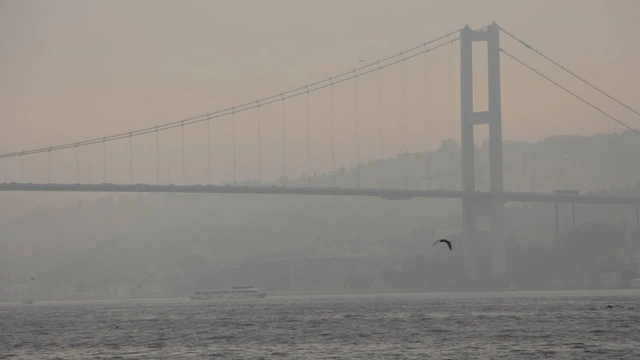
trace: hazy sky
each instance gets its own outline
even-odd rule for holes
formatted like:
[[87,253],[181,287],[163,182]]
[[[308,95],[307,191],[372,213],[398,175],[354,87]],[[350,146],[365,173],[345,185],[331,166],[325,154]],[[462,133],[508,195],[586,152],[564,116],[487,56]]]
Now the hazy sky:
[[[361,59],[368,62],[391,55],[467,24],[474,29],[494,21],[633,107],[640,108],[640,44],[636,35],[640,33],[640,1],[386,1],[374,0],[338,1],[33,1],[0,1],[0,152],[5,152],[85,139],[173,121],[266,96],[352,69]],[[504,139],[534,141],[554,134],[609,132],[623,129],[502,56],[502,71]],[[429,129],[432,149],[452,132],[459,138],[458,43],[453,46],[453,97],[448,90],[448,48],[431,55],[432,124]],[[408,92],[409,151],[425,150],[424,63],[421,57],[407,64]],[[377,158],[378,76],[374,74],[359,83],[362,161]],[[385,145],[388,154],[395,154],[401,148],[399,66],[383,72]],[[311,96],[312,156],[316,169],[328,169],[329,150],[328,91]],[[336,88],[336,114],[339,163],[350,164],[353,158],[353,84]],[[286,109],[290,176],[304,171],[304,98],[287,102]],[[280,104],[262,112],[265,178],[280,174]],[[239,178],[255,176],[255,113],[237,115]],[[198,125],[186,130],[189,182],[204,182],[206,169],[206,127]],[[211,126],[216,172],[229,180],[230,122],[226,118]],[[151,182],[155,175],[154,137],[133,142],[139,182]],[[178,179],[180,129],[172,134],[160,135],[162,174],[166,181],[172,170]],[[109,170],[112,180],[124,181],[128,175],[128,143],[109,145]],[[556,77],[634,127],[640,127],[640,118],[635,118],[565,76]],[[81,152],[81,177],[87,181],[89,163],[93,165],[95,178],[102,178],[101,145]],[[561,74],[503,35],[501,45],[542,70],[554,75]],[[75,154],[56,155],[55,175],[75,179]],[[46,177],[46,155],[30,160],[29,174]],[[10,182],[18,177],[17,161],[7,161]],[[476,69],[482,69],[483,59],[476,51]]]

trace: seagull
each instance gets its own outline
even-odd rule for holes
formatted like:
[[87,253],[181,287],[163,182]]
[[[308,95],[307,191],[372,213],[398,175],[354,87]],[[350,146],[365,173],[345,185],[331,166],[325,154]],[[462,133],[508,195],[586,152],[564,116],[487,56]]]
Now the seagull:
[[435,246],[438,243],[443,242],[447,244],[451,252],[452,250],[452,246],[450,241],[445,239],[439,239],[441,240],[437,240],[433,245]]

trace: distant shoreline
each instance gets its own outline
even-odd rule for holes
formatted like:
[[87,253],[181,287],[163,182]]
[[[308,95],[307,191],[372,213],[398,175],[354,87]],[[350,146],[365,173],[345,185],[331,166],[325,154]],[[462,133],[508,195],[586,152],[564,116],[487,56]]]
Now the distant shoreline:
[[[319,296],[380,295],[413,295],[423,294],[427,295],[450,294],[516,294],[520,293],[525,294],[549,294],[574,293],[572,295],[576,295],[582,293],[590,295],[601,292],[605,295],[610,295],[609,291],[622,292],[632,292],[640,296],[640,288],[636,287],[619,287],[617,288],[587,289],[501,289],[492,290],[490,289],[466,290],[426,291],[418,289],[392,289],[381,291],[285,291],[267,292],[267,298],[276,297],[294,297]],[[109,302],[132,301],[177,300],[188,300],[190,296],[168,296],[166,297],[146,297],[112,298],[78,299],[70,300],[36,300],[33,305],[22,304],[19,300],[12,301],[0,300],[0,304],[13,304],[25,306],[32,306],[41,303],[96,302],[105,301]]]

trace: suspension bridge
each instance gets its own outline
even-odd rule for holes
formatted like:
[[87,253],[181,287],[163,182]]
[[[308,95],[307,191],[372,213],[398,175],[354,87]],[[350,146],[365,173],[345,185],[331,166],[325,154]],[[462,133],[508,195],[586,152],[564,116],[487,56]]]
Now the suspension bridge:
[[[402,52],[319,81],[266,97],[213,112],[145,128],[79,141],[0,154],[0,158],[4,163],[4,183],[0,184],[0,191],[89,192],[133,192],[364,196],[396,200],[419,198],[461,199],[464,263],[470,269],[477,266],[474,254],[482,246],[490,246],[493,275],[500,276],[505,270],[505,202],[547,202],[556,204],[556,230],[558,219],[558,203],[571,203],[575,227],[575,204],[605,204],[635,206],[637,225],[640,233],[640,198],[560,192],[537,193],[505,190],[503,183],[501,60],[511,61],[534,74],[620,127],[640,135],[634,128],[571,90],[500,45],[500,35],[510,37],[515,44],[540,57],[586,86],[638,116],[640,113],[547,56],[515,35],[494,23],[475,31],[467,27],[453,31]],[[435,74],[447,74],[441,79],[448,83],[448,100],[443,113],[449,118],[448,137],[454,140],[456,128],[454,97],[454,55],[456,44],[459,48],[460,153],[458,161],[457,144],[450,140],[440,148],[449,160],[435,164],[432,131],[437,102],[432,90]],[[474,99],[473,42],[486,42],[488,108],[480,112]],[[479,190],[476,180],[477,162],[477,132],[473,129],[480,125],[488,125],[489,190]],[[408,99],[419,99],[424,127],[423,149],[409,152],[409,137],[414,135],[408,126]],[[206,132],[206,146],[199,146],[200,154],[185,154],[191,138],[185,135],[185,129],[193,129],[202,137]],[[478,217],[489,217],[491,221],[491,244],[479,243],[476,222]],[[164,150],[170,160],[163,159],[160,135],[170,133],[179,136],[179,155],[172,150]],[[374,134],[377,156],[365,159],[362,155],[363,133]],[[46,156],[46,161],[32,161],[46,167],[46,180],[27,171],[28,159]],[[445,52],[448,60],[444,71],[431,69],[437,52]],[[337,101],[352,102],[352,112],[337,119]],[[392,74],[399,83],[399,98],[395,106],[388,80]],[[115,167],[128,174],[127,179],[109,180],[109,169]],[[93,163],[102,165],[101,181],[91,181],[91,167]],[[322,118],[323,140],[313,132],[312,119]],[[178,168],[180,184],[171,182],[171,166],[162,164],[166,161]],[[411,94],[417,87],[408,87],[409,79],[422,81],[421,95]],[[222,136],[229,141],[229,147],[223,151],[213,149]],[[367,91],[375,107],[362,108],[361,99]],[[388,140],[388,132],[398,130],[401,144]],[[9,180],[8,164],[19,168],[18,175]],[[231,132],[222,134],[218,127],[224,121],[229,122]],[[288,131],[292,128],[305,135],[301,146],[300,136],[291,137]],[[291,118],[288,103],[303,109]],[[416,168],[411,154],[421,154],[420,165]],[[101,149],[91,159],[83,149]],[[349,161],[339,160],[339,153],[351,152]],[[143,151],[134,151],[135,142],[145,143]],[[400,166],[390,167],[385,160],[397,159]],[[344,168],[349,168],[353,179],[344,179]],[[253,150],[241,152],[237,149],[250,143]],[[231,168],[222,168],[220,159],[225,157]],[[312,116],[313,110],[321,105],[321,116]],[[65,176],[55,177],[54,165]],[[397,176],[400,181],[387,181],[388,176]],[[128,155],[113,158],[109,152]],[[278,122],[280,134],[272,134]],[[323,148],[323,154],[318,155],[314,148]],[[197,176],[187,176],[187,172],[197,172]],[[292,167],[291,158],[299,160]],[[192,158],[202,162],[194,165]],[[245,176],[240,180],[238,174],[243,172]]]

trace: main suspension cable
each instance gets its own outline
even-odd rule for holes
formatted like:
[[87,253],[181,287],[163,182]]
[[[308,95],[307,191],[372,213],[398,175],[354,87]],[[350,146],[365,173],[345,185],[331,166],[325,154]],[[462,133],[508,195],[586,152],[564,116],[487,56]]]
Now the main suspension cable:
[[590,87],[611,100],[624,107],[628,110],[639,116],[640,116],[640,112],[634,109],[622,102],[618,100],[580,76],[565,67],[552,59],[545,55],[540,51],[530,45],[517,37],[500,26],[499,28],[501,31],[527,48],[531,50],[548,61],[555,65]]
[[[357,76],[363,76],[420,55],[428,50],[432,51],[460,39],[458,38],[451,39],[451,35],[458,33],[461,29],[458,29],[420,45],[380,60],[332,77],[258,100],[263,107],[270,104],[306,94],[308,90],[312,92],[353,79]],[[0,158],[23,156],[50,151],[55,151],[80,146],[86,146],[104,142],[113,141],[152,133],[172,129],[183,125],[183,120],[185,126],[231,115],[257,108],[256,100],[236,106],[220,110],[212,113],[200,115],[143,129],[96,138],[48,147],[38,148],[16,152],[0,154]],[[447,38],[447,41],[421,51],[417,50],[440,41]]]
[[525,63],[521,60],[516,57],[503,49],[500,49],[500,51],[514,60],[543,78],[576,98],[620,125],[631,131],[640,137],[640,132],[634,129],[622,121],[614,117],[608,113],[596,106],[586,100],[575,93],[569,90],[532,67]]

